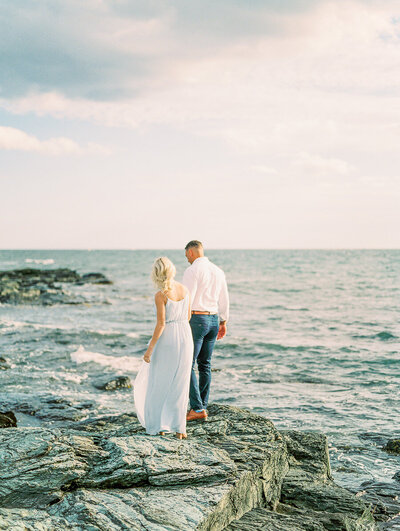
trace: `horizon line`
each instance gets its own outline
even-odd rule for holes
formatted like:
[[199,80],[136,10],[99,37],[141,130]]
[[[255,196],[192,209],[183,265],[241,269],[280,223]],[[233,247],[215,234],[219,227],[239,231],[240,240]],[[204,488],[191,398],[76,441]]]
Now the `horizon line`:
[[[359,250],[400,250],[400,247],[280,247],[237,247],[233,248],[229,247],[206,247],[205,251],[270,251],[304,251],[309,250],[332,251]],[[6,249],[0,248],[0,252],[5,251],[84,251],[88,252],[97,251],[156,251],[160,250],[177,251],[183,251],[184,248],[169,247],[127,248],[91,248],[81,247],[79,248],[10,248]]]

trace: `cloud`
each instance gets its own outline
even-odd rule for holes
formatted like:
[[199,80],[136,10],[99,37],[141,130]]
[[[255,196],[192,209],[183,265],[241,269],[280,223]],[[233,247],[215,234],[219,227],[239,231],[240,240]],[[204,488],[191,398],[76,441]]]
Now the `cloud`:
[[[90,0],[83,5],[72,0],[66,3],[42,2],[36,16],[29,7],[19,10],[9,7],[17,23],[16,35],[24,27],[32,40],[32,53],[20,33],[20,48],[38,68],[34,82],[24,77],[24,68],[19,69],[16,54],[15,67],[19,73],[18,90],[5,92],[9,78],[0,70],[4,90],[0,95],[0,105],[9,112],[89,122],[104,126],[152,131],[156,128],[187,133],[214,143],[220,151],[254,157],[245,167],[257,166],[302,173],[331,171],[339,175],[352,175],[368,167],[372,152],[379,164],[394,168],[400,130],[400,80],[397,66],[400,41],[399,22],[394,16],[398,3],[361,0],[332,1],[260,2],[245,3],[234,0],[200,4],[189,2],[150,2]],[[35,44],[35,36],[40,30],[44,35],[40,49]],[[46,54],[51,47],[54,58],[46,70]],[[8,39],[15,44],[15,38],[9,32]]]
[[298,168],[306,172],[309,172],[316,175],[348,175],[356,169],[353,166],[344,160],[335,158],[323,157],[319,155],[312,154],[305,152],[301,152],[298,156],[296,160],[294,160],[293,165]]
[[208,57],[227,46],[281,32],[287,18],[309,9],[316,4],[316,0],[301,0],[281,3],[256,1],[249,4],[237,1],[211,1],[197,2],[156,0],[146,3],[135,1],[87,0],[82,3],[77,0],[30,2],[25,0],[17,3],[13,1],[3,2],[0,17],[0,96],[10,99],[19,98],[31,93],[59,92],[69,98],[82,98],[95,101],[119,101],[145,93],[150,88],[156,88],[175,77],[175,65]]
[[278,170],[272,167],[270,167],[262,165],[254,165],[249,168],[253,171],[257,173],[260,173],[265,175],[274,176],[278,174]]
[[109,153],[108,149],[93,143],[88,143],[86,147],[83,147],[71,139],[63,137],[51,138],[48,140],[40,140],[34,136],[30,135],[23,131],[15,128],[0,126],[0,150],[15,150],[41,153],[50,155],[81,154],[86,152],[103,153]]

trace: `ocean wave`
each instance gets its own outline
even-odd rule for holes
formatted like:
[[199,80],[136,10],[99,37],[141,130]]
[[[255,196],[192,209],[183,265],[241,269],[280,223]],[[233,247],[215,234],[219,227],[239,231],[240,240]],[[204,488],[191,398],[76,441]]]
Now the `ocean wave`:
[[374,336],[378,339],[383,340],[397,339],[397,336],[389,332],[383,331],[378,333]]
[[381,332],[371,335],[353,335],[352,337],[355,339],[378,339],[382,341],[387,341],[395,339],[398,339],[398,337],[390,332],[385,331],[381,331]]
[[1,320],[0,324],[2,328],[11,329],[15,329],[25,327],[30,327],[36,329],[57,329],[68,330],[73,329],[69,326],[64,325],[56,324],[58,325],[46,324],[36,323],[25,321]]
[[77,351],[70,353],[71,360],[78,364],[93,362],[103,366],[107,366],[116,369],[124,370],[132,372],[137,372],[142,362],[142,358],[137,358],[130,356],[117,357],[106,355],[96,352],[86,351],[82,345],[80,345]]
[[255,347],[259,347],[271,350],[282,351],[291,351],[302,352],[314,350],[321,350],[325,347],[309,345],[311,346],[296,345],[290,346],[277,343],[273,343],[255,342],[254,345]]
[[295,311],[303,312],[304,311],[310,311],[309,308],[303,307],[289,307],[282,305],[271,305],[269,306],[263,306],[262,305],[261,310],[274,310]]
[[0,329],[4,332],[11,330],[25,327],[29,327],[37,330],[42,329],[67,331],[74,332],[77,334],[82,333],[95,336],[114,337],[124,337],[124,336],[135,339],[140,338],[140,333],[136,332],[126,332],[128,333],[110,329],[88,329],[84,328],[80,329],[76,329],[75,327],[61,324],[47,324],[24,321],[1,320],[0,323]]
[[82,329],[81,331],[85,332],[92,335],[97,335],[111,337],[120,337],[124,336],[132,338],[139,338],[140,334],[136,332],[129,332],[127,333],[115,330],[109,329],[110,330],[96,329]]
[[28,258],[24,260],[26,261],[24,262],[29,263],[41,264],[46,265],[55,263],[54,259],[38,259]]
[[88,373],[84,373],[80,375],[81,374],[66,372],[58,372],[57,375],[60,380],[68,381],[73,382],[79,384],[88,378]]

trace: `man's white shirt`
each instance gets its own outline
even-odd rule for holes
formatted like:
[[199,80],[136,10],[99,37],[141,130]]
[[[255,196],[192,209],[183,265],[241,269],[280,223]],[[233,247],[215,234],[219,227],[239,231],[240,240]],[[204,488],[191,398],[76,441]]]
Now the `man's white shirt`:
[[186,269],[183,278],[183,283],[188,289],[191,295],[192,303],[192,310],[199,311],[207,311],[211,313],[218,313],[221,321],[227,321],[229,317],[229,299],[227,285],[224,272],[206,257],[199,257]]

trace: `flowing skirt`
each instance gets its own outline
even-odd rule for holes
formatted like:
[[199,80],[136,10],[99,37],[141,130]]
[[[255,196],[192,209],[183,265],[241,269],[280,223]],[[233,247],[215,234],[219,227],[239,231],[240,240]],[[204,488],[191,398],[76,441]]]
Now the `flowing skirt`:
[[150,364],[143,361],[134,383],[134,398],[137,415],[140,422],[148,434],[155,435],[162,431],[172,431],[182,433],[186,433],[186,418],[189,395],[190,378],[193,359],[193,342],[191,329],[188,321],[176,321],[167,323],[161,336],[157,342],[152,354]]

